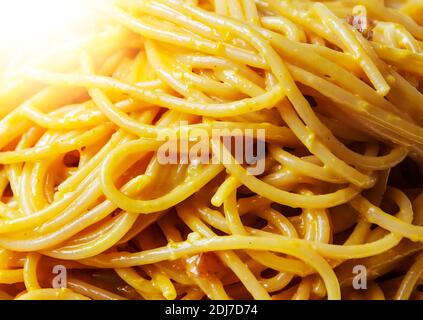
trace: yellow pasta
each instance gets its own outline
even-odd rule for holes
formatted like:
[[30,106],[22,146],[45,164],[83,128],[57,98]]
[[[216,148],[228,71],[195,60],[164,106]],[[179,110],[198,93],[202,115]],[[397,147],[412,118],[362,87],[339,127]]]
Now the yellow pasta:
[[46,54],[35,54],[22,61],[22,68],[8,67],[0,75],[0,299],[41,300],[145,300],[256,299],[261,300],[422,299],[423,233],[423,6],[416,0],[391,1],[365,0],[300,1],[292,0],[116,0],[97,3],[102,20],[74,41]]

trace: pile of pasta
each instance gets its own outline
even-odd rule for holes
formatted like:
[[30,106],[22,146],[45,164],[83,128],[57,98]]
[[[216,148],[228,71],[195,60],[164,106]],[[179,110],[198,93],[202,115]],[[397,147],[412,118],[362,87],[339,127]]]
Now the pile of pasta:
[[[0,91],[0,299],[10,299],[423,299],[423,50],[423,2],[419,0],[353,0],[331,1],[279,0],[105,0],[100,11],[107,17],[98,30],[82,35],[77,41],[34,55],[19,68],[2,77]],[[175,135],[200,129],[210,133],[214,129],[266,131],[265,169],[261,175],[251,175],[242,163],[235,161],[232,151],[223,146],[224,156],[234,161],[207,164],[198,162],[162,165],[157,155],[162,135]],[[223,147],[222,140],[210,137],[210,149]]]

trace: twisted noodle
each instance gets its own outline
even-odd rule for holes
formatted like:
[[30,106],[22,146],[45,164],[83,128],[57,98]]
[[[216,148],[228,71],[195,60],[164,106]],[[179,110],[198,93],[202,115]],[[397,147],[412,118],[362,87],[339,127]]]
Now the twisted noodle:
[[[415,0],[382,1],[210,0],[202,1],[164,0],[106,0],[101,9],[107,20],[96,31],[63,49],[32,59],[6,83],[0,85],[0,299],[296,299],[421,299],[423,234],[423,51],[422,5]],[[162,163],[162,147],[172,143],[178,146],[175,163]],[[246,154],[240,158],[234,149],[248,139],[256,157],[251,163]],[[366,267],[366,289],[355,287],[355,266]],[[206,163],[184,158],[191,150],[207,152]],[[243,161],[263,167],[261,172],[255,174]],[[265,143],[264,153],[260,154],[260,145]]]

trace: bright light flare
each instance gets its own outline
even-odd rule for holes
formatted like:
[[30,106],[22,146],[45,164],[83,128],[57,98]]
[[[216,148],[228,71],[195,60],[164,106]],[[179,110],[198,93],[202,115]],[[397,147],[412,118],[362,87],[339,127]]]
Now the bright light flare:
[[20,59],[25,56],[37,54],[37,51],[51,49],[53,46],[62,44],[73,39],[79,35],[86,33],[94,27],[98,18],[98,6],[103,0],[0,0],[0,63],[2,59],[8,65],[11,59],[15,61],[18,55]]

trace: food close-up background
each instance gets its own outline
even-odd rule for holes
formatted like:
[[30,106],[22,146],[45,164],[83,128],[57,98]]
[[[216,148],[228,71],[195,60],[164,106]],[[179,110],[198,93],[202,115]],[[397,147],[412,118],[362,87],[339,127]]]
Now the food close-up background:
[[0,13],[0,300],[423,300],[423,0],[37,0],[1,0]]

